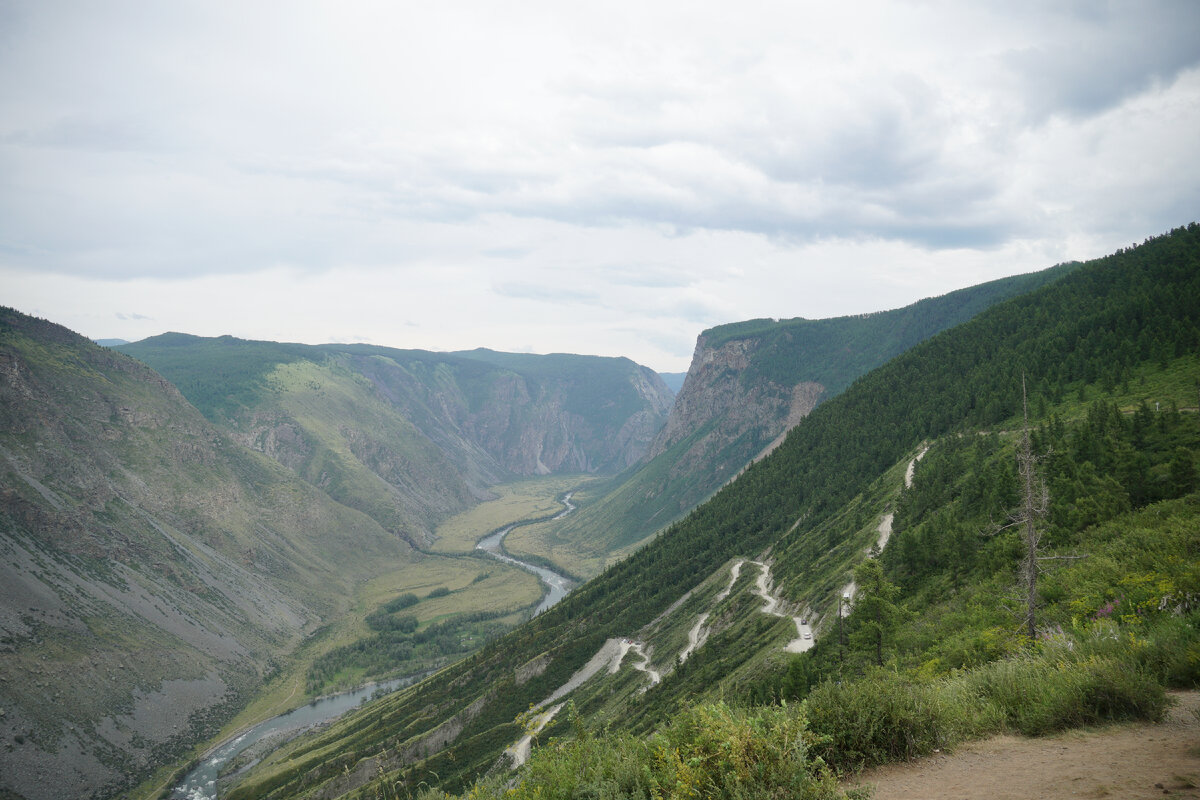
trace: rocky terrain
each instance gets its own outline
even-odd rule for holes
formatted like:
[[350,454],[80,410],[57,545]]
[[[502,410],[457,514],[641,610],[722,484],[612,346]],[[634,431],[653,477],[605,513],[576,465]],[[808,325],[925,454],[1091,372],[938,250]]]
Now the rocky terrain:
[[65,329],[6,309],[0,316],[0,590],[0,783],[33,798],[107,796],[214,728],[273,667],[273,657],[340,608],[352,582],[410,558],[410,549],[371,519],[336,503],[271,460],[244,449],[204,419],[166,380],[127,356],[97,346]]
[[0,726],[0,794],[40,798],[113,796],[216,731],[308,634],[344,614],[357,586],[373,576],[411,564],[433,523],[481,498],[500,479],[543,472],[617,469],[640,457],[665,417],[671,396],[654,374],[623,359],[564,357],[551,366],[495,365],[484,359],[368,349],[333,350],[172,336],[160,348],[185,391],[130,355],[101,347],[55,324],[3,308],[0,312]]

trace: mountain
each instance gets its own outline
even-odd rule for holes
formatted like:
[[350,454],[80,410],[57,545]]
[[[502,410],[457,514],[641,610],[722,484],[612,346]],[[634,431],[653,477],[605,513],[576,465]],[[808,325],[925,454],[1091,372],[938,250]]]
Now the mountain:
[[674,394],[678,394],[681,389],[688,373],[659,373],[659,376]]
[[689,371],[664,424],[646,453],[643,461],[595,497],[554,536],[599,555],[632,547],[698,505],[750,463],[780,444],[788,431],[820,404],[841,393],[858,377],[943,330],[965,322],[995,304],[1056,281],[1076,268],[1077,264],[1066,264],[1033,273],[998,280],[921,301],[896,310],[828,319],[753,320],[711,328],[699,335]]
[[0,796],[42,798],[110,796],[217,730],[278,667],[279,659],[325,621],[343,614],[356,584],[414,559],[411,549],[367,515],[340,504],[283,466],[247,448],[203,417],[172,385],[137,359],[99,346],[59,325],[0,308],[0,615]]
[[274,459],[341,502],[360,510],[419,548],[427,545],[436,522],[488,495],[488,487],[521,476],[556,473],[617,472],[640,459],[664,421],[672,396],[654,373],[625,359],[569,355],[506,354],[483,350],[451,354],[360,345],[303,345],[241,340],[233,337],[206,338],[170,333],[120,347],[166,376],[211,421],[227,429],[235,440]]
[[[339,797],[356,792],[416,792],[423,783],[457,791],[484,777],[473,796],[558,796],[569,787],[630,797],[666,785],[689,787],[762,777],[739,759],[751,752],[768,756],[785,732],[796,745],[787,762],[821,777],[812,754],[837,767],[918,755],[982,732],[1010,729],[1035,735],[1075,724],[1160,715],[1166,703],[1162,686],[1200,684],[1200,576],[1195,569],[1200,523],[1200,414],[1194,405],[1200,367],[1200,226],[1195,224],[1076,268],[1052,283],[1004,302],[916,346],[855,382],[796,425],[782,444],[653,541],[579,588],[553,609],[420,685],[371,703],[323,731],[295,740],[239,778],[229,797]],[[1046,554],[1062,564],[1035,592],[1038,642],[1025,638],[1023,619],[999,602],[1017,582],[1024,544],[1017,531],[997,525],[1023,499],[1015,455],[1025,440],[1023,385],[1048,500],[1039,522]],[[530,767],[511,781],[509,748],[528,730],[560,744],[535,748]],[[766,699],[801,698],[784,709],[738,709]]]

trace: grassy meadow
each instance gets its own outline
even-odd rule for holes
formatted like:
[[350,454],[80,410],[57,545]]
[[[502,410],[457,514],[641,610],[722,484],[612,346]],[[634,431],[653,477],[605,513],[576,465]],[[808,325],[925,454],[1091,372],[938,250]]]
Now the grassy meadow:
[[[511,523],[555,515],[562,510],[561,496],[597,479],[583,475],[556,475],[529,479],[490,488],[497,497],[449,518],[436,528],[432,551],[439,553],[468,553],[474,550],[476,543],[488,534]],[[514,542],[522,528],[518,528],[505,539],[506,550]],[[549,555],[535,550],[535,555]]]

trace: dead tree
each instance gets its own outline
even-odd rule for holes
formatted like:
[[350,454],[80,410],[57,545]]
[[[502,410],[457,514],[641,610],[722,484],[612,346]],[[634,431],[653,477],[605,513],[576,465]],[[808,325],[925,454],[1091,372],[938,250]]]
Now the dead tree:
[[1039,459],[1033,452],[1029,426],[1025,376],[1022,375],[1023,422],[1022,431],[1017,456],[1022,495],[1021,504],[1012,515],[1013,525],[1020,527],[1025,553],[1021,567],[1021,580],[1025,593],[1025,609],[1023,626],[1029,639],[1036,640],[1037,584],[1040,558],[1038,552],[1041,536],[1040,521],[1046,516],[1049,506],[1049,494],[1044,480],[1038,475],[1036,466]]
[[1024,554],[1020,568],[1020,581],[1024,596],[1022,626],[1030,642],[1037,639],[1037,594],[1038,576],[1043,563],[1055,561],[1070,561],[1086,558],[1086,555],[1066,555],[1050,556],[1040,555],[1040,544],[1042,535],[1041,522],[1049,511],[1049,493],[1045,482],[1038,473],[1037,466],[1040,457],[1033,452],[1029,421],[1025,378],[1022,374],[1023,425],[1017,451],[1018,470],[1021,486],[1021,502],[1009,515],[1009,524],[997,528],[994,532],[1019,527],[1024,548]]

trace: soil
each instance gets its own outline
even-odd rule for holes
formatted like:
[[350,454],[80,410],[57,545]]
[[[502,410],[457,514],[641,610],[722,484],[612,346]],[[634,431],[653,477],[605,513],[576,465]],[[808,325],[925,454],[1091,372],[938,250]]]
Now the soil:
[[1040,798],[1101,798],[1128,799],[1172,797],[1200,799],[1200,692],[1179,692],[1171,695],[1176,702],[1162,724],[1131,723],[1066,732],[1052,737],[1030,739],[1007,735],[960,746],[954,753],[937,755],[912,762],[888,765],[863,772],[851,785],[874,784],[873,800],[1032,800]]

